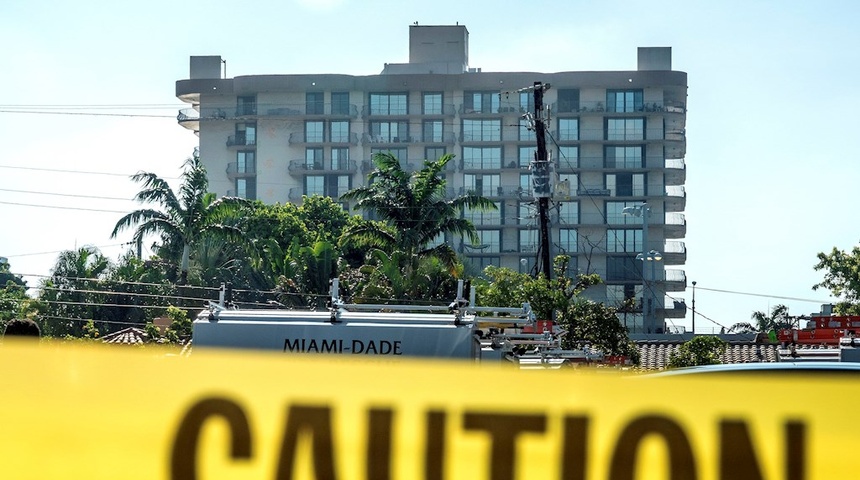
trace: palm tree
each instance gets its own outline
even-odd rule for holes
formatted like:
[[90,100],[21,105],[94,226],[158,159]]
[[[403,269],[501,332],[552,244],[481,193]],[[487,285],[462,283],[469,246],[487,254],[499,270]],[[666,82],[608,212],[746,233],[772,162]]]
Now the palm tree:
[[241,244],[246,240],[240,229],[230,223],[235,216],[240,206],[248,204],[247,200],[235,197],[216,198],[215,194],[208,192],[208,181],[205,169],[195,149],[194,155],[185,161],[179,191],[179,195],[175,194],[166,181],[152,173],[140,172],[130,177],[133,181],[143,184],[143,189],[135,195],[136,200],[142,203],[159,205],[161,209],[140,209],[126,215],[119,220],[111,234],[112,238],[116,237],[123,229],[136,227],[132,240],[139,246],[146,235],[157,234],[161,236],[162,244],[160,250],[165,250],[165,246],[182,246],[180,266],[180,284],[187,284],[190,256],[193,248],[204,238],[214,237]]
[[772,331],[776,332],[794,326],[796,319],[789,314],[788,307],[781,304],[773,306],[770,315],[760,311],[756,311],[751,315],[751,319],[755,320],[755,324],[744,322],[736,323],[729,328],[728,332],[747,333],[768,333]]
[[103,293],[105,277],[113,265],[95,246],[85,246],[74,250],[63,251],[59,255],[49,277],[40,282],[40,299],[48,304],[43,333],[50,336],[61,336],[65,335],[80,336],[83,330],[81,320],[103,318],[106,297]]
[[372,158],[377,168],[369,174],[368,185],[353,189],[341,196],[340,201],[357,201],[355,208],[371,212],[383,223],[363,222],[348,228],[344,233],[345,240],[359,246],[377,248],[390,253],[399,251],[407,262],[417,265],[417,258],[434,257],[442,261],[449,269],[453,269],[457,262],[456,252],[447,244],[433,245],[441,235],[448,234],[466,237],[474,244],[479,241],[474,225],[469,220],[460,218],[463,208],[484,209],[496,209],[495,204],[486,198],[472,192],[450,199],[446,198],[446,182],[440,173],[454,156],[449,153],[434,161],[425,160],[423,169],[411,174],[403,170],[398,159],[392,153],[378,153]]

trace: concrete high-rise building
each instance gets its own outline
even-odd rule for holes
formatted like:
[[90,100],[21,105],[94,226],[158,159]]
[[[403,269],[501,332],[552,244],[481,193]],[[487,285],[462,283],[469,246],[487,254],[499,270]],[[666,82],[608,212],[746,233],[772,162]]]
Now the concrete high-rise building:
[[380,75],[296,74],[224,77],[220,56],[191,56],[189,79],[176,81],[176,96],[192,106],[179,112],[179,124],[197,133],[201,157],[208,171],[211,190],[220,195],[235,195],[271,203],[300,202],[303,195],[337,196],[366,182],[374,152],[393,152],[406,170],[420,169],[423,159],[435,159],[448,152],[457,156],[445,172],[450,196],[473,190],[497,202],[498,211],[464,213],[476,225],[482,243],[474,246],[457,238],[444,239],[479,269],[492,264],[532,272],[539,243],[539,226],[529,167],[535,156],[536,140],[525,114],[534,111],[533,83],[550,84],[543,98],[550,115],[547,121],[547,147],[552,165],[551,254],[569,254],[573,271],[600,274],[606,283],[587,292],[592,298],[613,303],[634,296],[638,311],[621,315],[633,333],[656,333],[687,312],[684,303],[670,298],[687,287],[682,266],[686,261],[685,237],[685,134],[687,73],[672,70],[670,47],[638,48],[638,69],[627,71],[593,71],[552,73],[488,72],[469,66],[467,27],[411,25],[409,63],[385,65]]

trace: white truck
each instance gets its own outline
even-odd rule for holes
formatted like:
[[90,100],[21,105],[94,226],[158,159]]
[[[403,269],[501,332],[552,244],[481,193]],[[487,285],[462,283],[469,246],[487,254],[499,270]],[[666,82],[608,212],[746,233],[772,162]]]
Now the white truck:
[[541,332],[534,332],[536,321],[528,303],[519,308],[474,307],[474,289],[469,302],[462,297],[462,282],[459,286],[458,298],[447,307],[437,306],[344,304],[339,298],[337,279],[332,279],[331,307],[324,311],[314,311],[228,308],[230,301],[224,298],[224,288],[219,303],[211,303],[193,322],[192,344],[194,349],[219,348],[237,348],[275,350],[291,354],[332,354],[391,357],[423,357],[480,361],[495,360],[509,360],[519,363],[545,365],[561,364],[566,360],[586,361],[592,359],[583,351],[560,350],[560,332],[553,332],[551,328]]

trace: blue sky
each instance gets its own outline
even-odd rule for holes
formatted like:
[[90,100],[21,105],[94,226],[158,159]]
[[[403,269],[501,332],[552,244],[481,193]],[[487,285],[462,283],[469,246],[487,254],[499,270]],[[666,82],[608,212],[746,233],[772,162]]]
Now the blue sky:
[[[860,3],[849,1],[800,2],[796,1],[533,1],[513,7],[490,1],[450,1],[420,2],[364,0],[208,2],[166,2],[48,1],[0,2],[0,40],[4,46],[0,84],[0,256],[8,257],[14,273],[47,275],[59,251],[90,244],[115,258],[130,237],[108,238],[116,219],[136,205],[129,200],[138,189],[127,176],[141,170],[175,178],[197,139],[175,122],[176,111],[184,106],[174,96],[175,80],[187,78],[190,55],[220,55],[227,60],[227,76],[275,73],[311,73],[378,74],[385,63],[407,62],[409,24],[465,24],[470,32],[470,66],[489,71],[543,72],[635,69],[637,46],[671,46],[674,69],[688,72],[687,162],[687,279],[696,282],[697,331],[706,332],[749,319],[751,313],[783,302],[795,314],[812,314],[831,297],[810,287],[824,277],[813,269],[817,252],[852,248],[860,238],[855,211],[859,168],[851,139],[856,132],[852,122],[860,105],[856,84],[860,67]],[[691,326],[690,316],[678,324]],[[39,278],[27,276],[32,286]]]

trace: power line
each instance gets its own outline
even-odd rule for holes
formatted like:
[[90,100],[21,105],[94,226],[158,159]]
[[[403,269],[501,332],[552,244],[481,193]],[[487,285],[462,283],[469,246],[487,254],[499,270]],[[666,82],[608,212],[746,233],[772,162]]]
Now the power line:
[[54,115],[90,116],[111,117],[149,118],[166,118],[175,119],[176,115],[163,115],[141,114],[102,113],[84,112],[37,111],[11,110],[4,110],[0,109],[0,113],[25,114]]
[[[0,168],[15,169],[37,171],[42,171],[60,173],[86,174],[97,175],[117,176],[129,178],[136,174],[133,174],[107,172],[89,171],[62,169],[56,169],[37,167],[29,167],[13,165],[0,165]],[[178,177],[159,177],[163,179],[170,179],[175,180],[180,178]]]
[[78,198],[84,198],[104,200],[131,201],[135,200],[132,198],[109,197],[88,195],[73,194],[69,194],[53,192],[32,191],[0,188],[0,191],[16,193],[20,193],[44,195]]
[[128,211],[118,211],[114,210],[98,209],[78,207],[71,207],[51,205],[44,205],[12,202],[0,201],[0,204],[31,207],[57,209],[79,211],[86,211],[104,213],[124,214],[131,213]]

